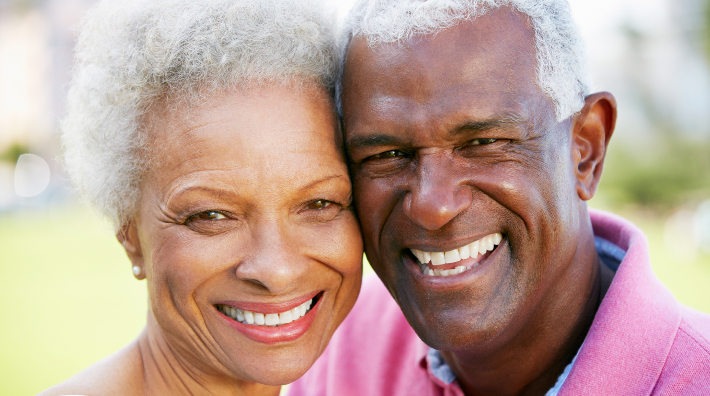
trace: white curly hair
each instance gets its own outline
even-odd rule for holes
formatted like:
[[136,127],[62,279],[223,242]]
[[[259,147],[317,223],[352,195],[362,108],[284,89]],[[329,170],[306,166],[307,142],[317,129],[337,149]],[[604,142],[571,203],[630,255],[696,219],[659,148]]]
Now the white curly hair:
[[67,113],[61,125],[65,168],[83,197],[111,220],[116,230],[122,228],[134,213],[139,196],[139,182],[149,160],[141,121],[155,104],[166,98],[175,98],[182,103],[197,104],[212,92],[267,84],[308,85],[332,92],[338,75],[338,52],[332,23],[335,19],[322,4],[312,0],[104,0],[90,10],[81,23],[72,80],[69,91]]
[[[506,6],[513,8],[528,17],[535,33],[536,55],[538,64],[537,83],[543,92],[551,98],[555,105],[555,113],[558,122],[564,120],[578,112],[584,106],[584,97],[591,92],[591,80],[584,45],[578,28],[573,20],[568,2],[564,0],[359,0],[352,8],[346,19],[342,34],[343,54],[341,61],[345,62],[348,46],[353,38],[359,36],[365,37],[372,48],[381,43],[403,42],[413,37],[436,33],[463,21],[472,20],[484,15],[490,10]],[[336,95],[339,110],[341,86],[338,85]]]

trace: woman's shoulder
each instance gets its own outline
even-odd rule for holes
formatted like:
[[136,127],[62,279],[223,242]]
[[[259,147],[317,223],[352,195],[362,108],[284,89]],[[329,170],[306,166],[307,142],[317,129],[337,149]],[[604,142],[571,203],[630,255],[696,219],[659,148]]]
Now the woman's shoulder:
[[122,349],[94,364],[65,381],[42,392],[37,396],[82,395],[139,395],[143,393],[143,372],[141,355],[137,342],[135,341]]

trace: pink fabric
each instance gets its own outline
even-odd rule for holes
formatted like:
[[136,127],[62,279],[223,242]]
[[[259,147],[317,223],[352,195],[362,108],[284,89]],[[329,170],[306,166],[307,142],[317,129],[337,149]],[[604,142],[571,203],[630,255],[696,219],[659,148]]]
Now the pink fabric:
[[[595,234],[608,240],[627,251],[568,377],[558,395],[710,395],[710,316],[680,305],[654,275],[651,269],[646,239],[640,230],[624,219],[598,211],[590,211]],[[373,276],[365,280],[361,294],[353,310],[334,335],[327,349],[307,374],[290,387],[289,395],[386,396],[464,396],[456,382],[446,385],[429,373],[425,357],[428,348],[414,333],[397,305],[378,278]]]

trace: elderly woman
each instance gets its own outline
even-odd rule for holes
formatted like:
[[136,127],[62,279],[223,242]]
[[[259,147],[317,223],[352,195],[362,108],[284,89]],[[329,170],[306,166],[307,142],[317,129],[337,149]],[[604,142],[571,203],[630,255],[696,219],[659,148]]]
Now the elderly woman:
[[280,386],[300,377],[323,351],[332,334],[356,301],[361,281],[362,240],[351,204],[351,191],[332,94],[337,72],[337,52],[330,26],[318,5],[302,0],[177,0],[128,3],[119,0],[102,2],[89,13],[82,26],[63,137],[66,167],[84,196],[112,220],[136,278],[148,281],[149,309],[145,330],[130,345],[44,394],[158,395],[201,394],[278,394]]

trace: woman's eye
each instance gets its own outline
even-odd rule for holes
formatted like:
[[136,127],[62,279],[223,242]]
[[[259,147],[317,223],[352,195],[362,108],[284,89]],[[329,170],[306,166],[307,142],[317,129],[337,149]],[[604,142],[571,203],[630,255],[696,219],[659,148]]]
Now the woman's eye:
[[490,144],[495,142],[499,139],[489,138],[481,138],[479,139],[475,139],[471,141],[471,145],[481,145]]
[[311,202],[308,206],[307,205],[308,209],[316,210],[320,210],[332,205],[333,203],[329,201],[325,200],[318,200]]
[[226,216],[219,212],[215,211],[205,211],[192,216],[187,220],[192,220],[196,219],[203,220],[217,220],[226,218]]

